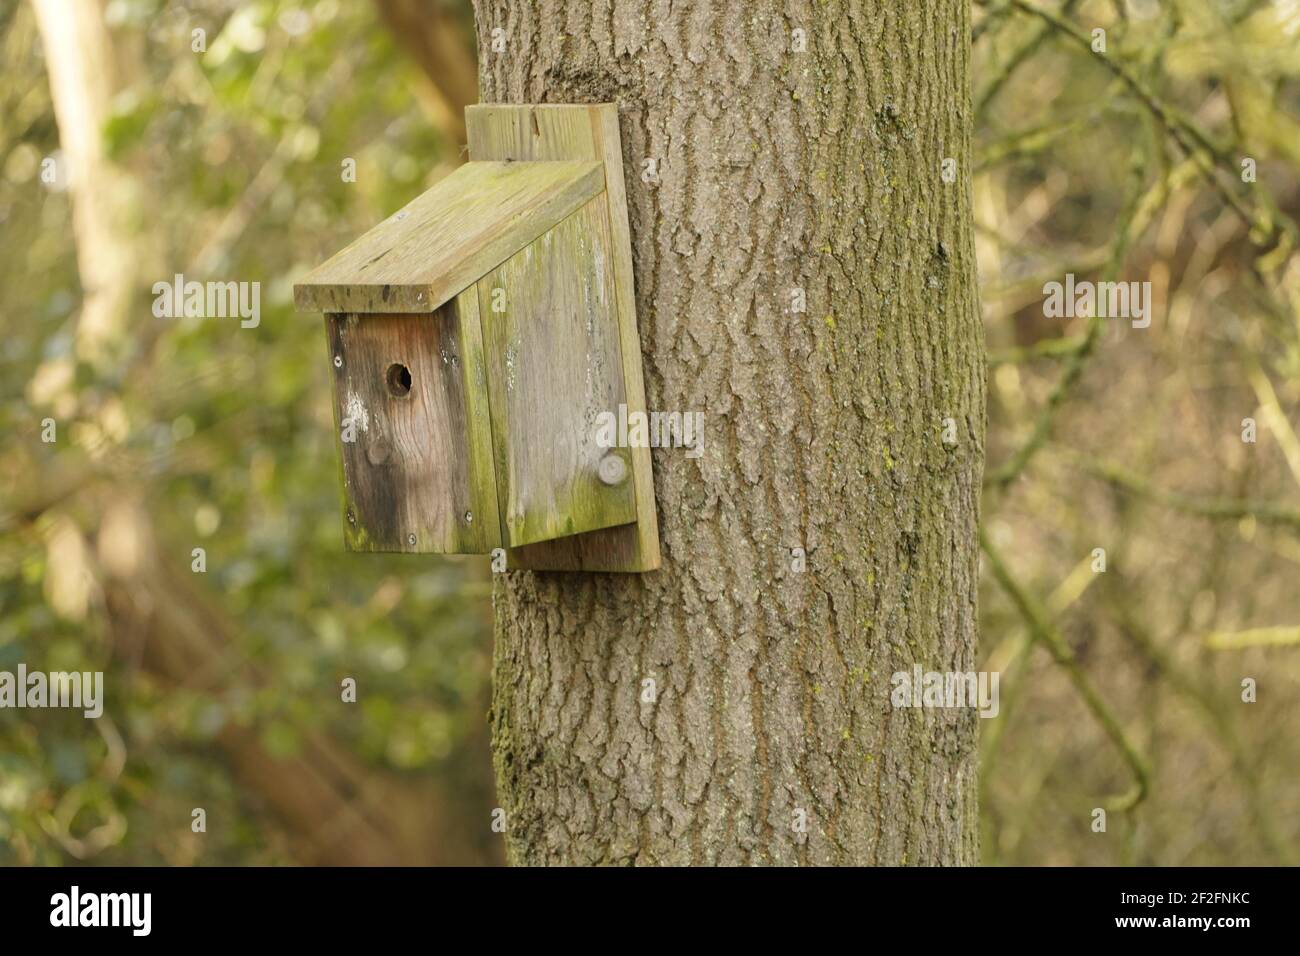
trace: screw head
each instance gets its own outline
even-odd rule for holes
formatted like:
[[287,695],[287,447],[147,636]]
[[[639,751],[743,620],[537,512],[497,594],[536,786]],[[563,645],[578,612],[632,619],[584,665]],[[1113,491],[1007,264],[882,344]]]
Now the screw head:
[[341,368],[343,363],[341,355],[336,355],[333,359],[333,363],[336,368]]
[[349,507],[346,513],[346,517],[349,524],[354,525],[356,524],[356,517],[353,509]]
[[466,510],[464,517],[466,523],[472,523],[473,519],[472,511]]
[[597,474],[600,481],[607,486],[615,486],[622,483],[627,478],[627,466],[622,456],[614,452],[610,452],[598,463]]
[[407,536],[407,542],[409,546],[415,546],[417,542],[417,536],[413,533],[409,533]]

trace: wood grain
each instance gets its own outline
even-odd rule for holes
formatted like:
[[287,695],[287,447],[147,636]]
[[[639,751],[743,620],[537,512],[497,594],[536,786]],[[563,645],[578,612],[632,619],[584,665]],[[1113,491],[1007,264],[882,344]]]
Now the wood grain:
[[306,275],[293,289],[297,310],[333,313],[431,313],[605,189],[603,169],[599,162],[473,162],[466,164]]
[[[350,425],[355,441],[340,440],[344,477],[345,536],[349,551],[486,553],[501,544],[487,416],[487,398],[475,304],[471,294],[446,304],[433,315],[327,315],[326,322],[335,377],[335,417],[341,433]],[[409,371],[409,392],[395,395],[388,378],[394,365]]]
[[600,413],[616,413],[625,396],[606,213],[603,201],[593,200],[479,281],[479,309],[489,361],[488,375],[498,492],[504,539],[513,547],[636,522],[635,481],[628,468],[622,481],[607,485],[598,478],[602,460],[612,454],[628,460],[628,449],[604,449],[597,444]]
[[[476,161],[596,161],[603,164],[611,265],[620,336],[624,386],[629,413],[646,410],[640,344],[637,328],[630,239],[617,111],[613,104],[587,105],[482,105],[467,107],[466,117],[470,155]],[[646,448],[629,449],[636,495],[637,522],[509,550],[509,567],[539,570],[650,571],[661,565],[650,450]]]

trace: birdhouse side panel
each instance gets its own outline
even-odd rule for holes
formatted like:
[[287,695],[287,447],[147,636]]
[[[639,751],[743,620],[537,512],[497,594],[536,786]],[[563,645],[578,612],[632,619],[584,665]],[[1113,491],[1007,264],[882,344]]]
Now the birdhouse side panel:
[[479,310],[487,350],[495,459],[504,539],[512,547],[635,522],[637,510],[630,449],[614,447],[608,422],[626,401],[614,283],[609,253],[609,233],[603,201],[591,201],[479,281]]

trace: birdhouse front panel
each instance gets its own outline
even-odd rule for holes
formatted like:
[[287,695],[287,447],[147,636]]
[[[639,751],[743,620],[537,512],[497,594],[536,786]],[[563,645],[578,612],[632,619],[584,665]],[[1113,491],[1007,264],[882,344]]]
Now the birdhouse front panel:
[[635,485],[627,449],[600,447],[601,413],[614,414],[626,399],[604,202],[592,201],[532,242],[479,282],[479,301],[486,349],[495,358],[487,365],[500,507],[506,542],[513,547],[636,521]]
[[335,381],[335,411],[344,479],[345,537],[349,550],[456,553],[485,553],[501,545],[483,355],[475,295],[469,294],[448,302],[432,314],[333,314],[326,317]]

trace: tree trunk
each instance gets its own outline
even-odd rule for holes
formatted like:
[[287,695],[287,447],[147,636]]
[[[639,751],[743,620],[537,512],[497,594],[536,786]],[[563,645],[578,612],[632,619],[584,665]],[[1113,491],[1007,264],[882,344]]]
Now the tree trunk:
[[[520,864],[972,864],[977,862],[975,712],[890,708],[894,671],[975,669],[978,503],[983,459],[985,374],[971,235],[968,0],[748,0],[738,3],[553,0],[475,0],[483,102],[617,102],[620,112],[649,408],[705,414],[703,456],[657,448],[653,460],[665,567],[645,575],[512,572],[498,577],[492,733],[509,859]],[[941,175],[946,157],[955,160],[955,182]]]
[[43,42],[52,100],[66,165],[57,174],[71,179],[73,222],[83,301],[77,324],[77,353],[81,359],[100,365],[120,344],[125,332],[134,279],[141,271],[142,245],[131,224],[134,193],[128,174],[106,156],[102,131],[110,116],[110,101],[116,90],[110,35],[98,0],[35,0],[33,5]]
[[417,91],[438,128],[445,131],[459,143],[465,135],[464,107],[474,102],[476,96],[473,53],[462,26],[463,8],[455,10],[442,0],[376,0],[376,6],[394,40],[411,57],[427,84]]

